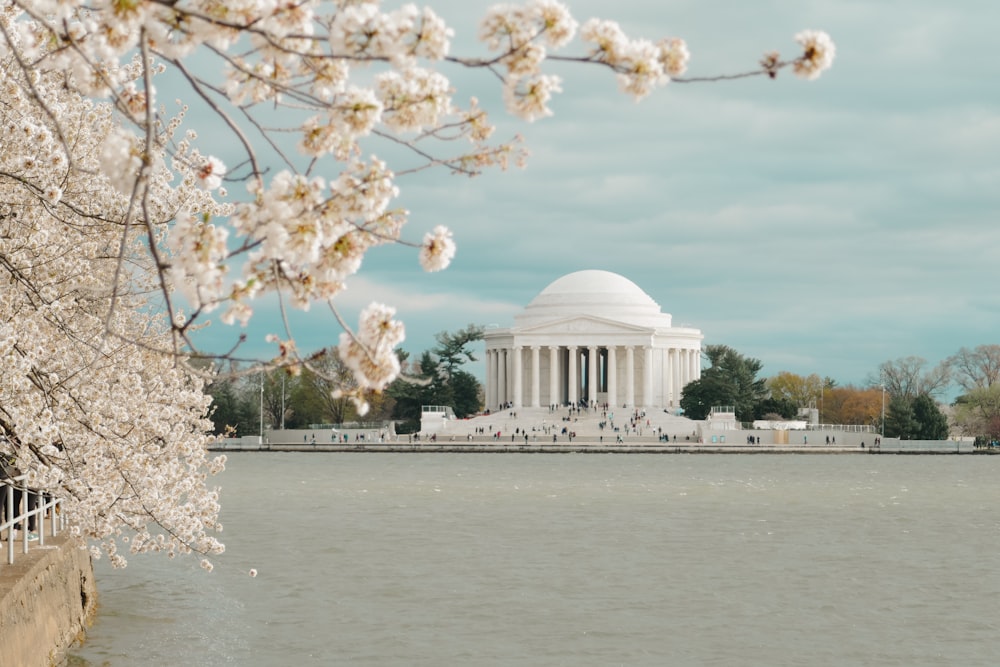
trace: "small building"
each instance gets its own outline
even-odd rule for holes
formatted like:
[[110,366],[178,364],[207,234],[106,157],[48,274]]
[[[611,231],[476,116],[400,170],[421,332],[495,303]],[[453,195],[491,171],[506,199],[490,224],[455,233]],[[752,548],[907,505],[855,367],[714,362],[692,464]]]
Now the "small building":
[[430,406],[426,405],[421,407],[421,425],[420,432],[424,434],[435,434],[447,431],[449,422],[454,422],[456,418],[455,414],[450,406]]

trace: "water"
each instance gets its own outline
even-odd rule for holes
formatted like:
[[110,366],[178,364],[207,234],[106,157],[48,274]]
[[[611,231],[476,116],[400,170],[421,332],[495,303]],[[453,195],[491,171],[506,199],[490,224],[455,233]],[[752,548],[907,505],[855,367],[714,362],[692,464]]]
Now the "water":
[[90,667],[144,665],[532,665],[810,665],[995,665],[1000,649],[998,618],[1000,523],[999,456],[872,456],[297,454],[244,453],[233,455],[222,479],[226,552],[209,575],[190,562],[137,556],[123,572],[98,565],[101,612],[85,646],[74,651],[74,664]]

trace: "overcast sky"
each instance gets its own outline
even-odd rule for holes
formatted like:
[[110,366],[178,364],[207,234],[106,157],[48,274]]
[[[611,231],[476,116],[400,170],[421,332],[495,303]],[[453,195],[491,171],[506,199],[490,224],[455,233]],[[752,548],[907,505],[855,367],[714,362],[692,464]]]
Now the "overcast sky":
[[[915,354],[934,364],[964,347],[997,342],[1000,229],[1000,83],[994,43],[1000,19],[1000,3],[975,0],[846,0],[670,1],[567,2],[580,23],[592,16],[618,19],[630,36],[685,38],[692,53],[689,77],[751,69],[765,50],[795,56],[794,33],[807,28],[827,30],[838,47],[833,68],[815,81],[803,81],[784,71],[778,78],[707,84],[671,84],[638,104],[618,92],[612,73],[597,67],[552,68],[564,78],[564,93],[553,102],[554,116],[530,125],[504,118],[495,81],[486,75],[451,70],[459,101],[477,95],[501,122],[501,136],[522,132],[532,155],[526,169],[468,179],[435,172],[401,180],[401,204],[413,212],[405,234],[414,241],[438,223],[454,229],[459,253],[449,270],[424,275],[412,251],[385,249],[371,253],[341,303],[349,313],[374,299],[395,305],[408,331],[403,348],[415,354],[434,346],[434,333],[473,324],[511,326],[514,315],[552,281],[575,270],[602,269],[619,273],[643,288],[677,323],[701,328],[707,344],[723,343],[764,362],[764,377],[787,371],[833,377],[841,384],[862,383],[883,361]],[[455,30],[454,54],[484,53],[472,37],[487,2],[457,0],[431,4]],[[301,349],[336,343],[337,330],[324,318],[298,324]],[[484,376],[481,360],[469,370]]]

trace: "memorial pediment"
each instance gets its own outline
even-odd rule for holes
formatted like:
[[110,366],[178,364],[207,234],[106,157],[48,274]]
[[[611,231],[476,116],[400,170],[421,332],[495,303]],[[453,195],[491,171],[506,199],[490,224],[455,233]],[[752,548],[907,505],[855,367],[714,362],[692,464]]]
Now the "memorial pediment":
[[607,319],[589,316],[577,316],[543,323],[514,330],[517,335],[543,334],[547,335],[570,334],[646,334],[650,333],[652,329]]

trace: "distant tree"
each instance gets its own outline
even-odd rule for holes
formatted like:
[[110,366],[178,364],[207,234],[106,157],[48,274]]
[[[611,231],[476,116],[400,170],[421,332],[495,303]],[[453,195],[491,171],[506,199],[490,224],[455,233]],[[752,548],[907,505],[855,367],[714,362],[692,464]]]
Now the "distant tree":
[[[274,369],[264,374],[262,399],[263,399],[265,427],[277,429],[284,427],[289,429],[306,428],[313,424],[325,423],[329,421],[324,396],[325,391],[317,388],[313,380],[320,365],[316,363],[317,354],[310,357],[309,365],[299,365]],[[260,377],[256,376],[256,382],[260,383]]]
[[954,404],[954,419],[956,427],[961,434],[976,437],[987,442],[1000,441],[1000,384],[994,384],[988,387],[976,388],[958,397]]
[[882,399],[882,391],[878,388],[869,388],[863,389],[848,385],[843,387],[832,387],[824,389],[822,394],[823,400],[823,413],[821,417],[824,422],[829,424],[862,425],[870,426],[881,429]]
[[[358,391],[357,382],[353,372],[342,361],[337,347],[329,347],[311,355],[298,365],[273,370],[264,376],[263,400],[267,425],[280,428],[283,420],[284,427],[289,429],[306,428],[314,424],[338,424],[360,420],[355,399],[359,394],[370,408],[363,419],[376,421],[389,420],[393,401],[382,392],[370,389]],[[260,398],[260,374],[248,377],[248,381],[256,387],[256,401]]]
[[[316,381],[318,372],[309,367],[303,367],[298,375],[289,375],[286,379],[286,391],[285,428],[293,429],[308,428],[314,424],[340,423],[333,419],[329,412],[329,390],[324,390],[321,383]],[[355,404],[348,399],[342,400],[350,406],[347,410],[355,410]]]
[[393,418],[413,423],[419,424],[422,405],[450,405],[452,396],[438,371],[438,361],[430,351],[424,351],[416,362],[409,365],[404,372],[406,376],[396,380],[388,387],[387,392],[394,400]]
[[394,401],[393,418],[419,423],[422,405],[441,405],[451,407],[457,417],[461,418],[477,413],[481,408],[481,390],[478,381],[472,374],[462,369],[462,364],[477,360],[469,346],[482,338],[483,328],[472,324],[454,333],[442,332],[436,334],[437,345],[432,350],[423,352],[416,363],[409,366],[404,370],[404,377],[396,380],[389,387],[388,394]]
[[451,383],[453,391],[453,410],[458,418],[464,418],[478,413],[482,408],[482,396],[481,385],[475,377],[467,371],[459,370],[454,373],[451,378]]
[[689,383],[685,386],[679,403],[686,417],[696,420],[704,420],[710,412],[712,407],[722,405],[734,405],[735,399],[732,386],[723,382],[717,377],[710,377],[704,371],[702,377]]
[[302,373],[301,384],[308,389],[318,403],[324,422],[338,424],[357,419],[357,412],[354,402],[336,390],[348,387],[356,387],[356,381],[351,370],[342,362],[336,347],[325,349],[314,357]]
[[948,438],[948,421],[936,402],[928,394],[921,394],[912,400],[912,408],[914,419],[918,425],[917,439],[926,440],[939,440]]
[[477,360],[469,346],[483,338],[484,327],[474,324],[470,324],[454,333],[440,332],[435,335],[438,344],[433,351],[438,360],[438,366],[445,374],[450,376],[461,368],[466,362],[473,362]]
[[948,426],[947,419],[931,396],[925,393],[912,398],[901,396],[892,397],[886,415],[885,436],[906,439],[933,440],[948,438]]
[[386,392],[381,392],[369,391],[367,395],[367,399],[370,406],[369,412],[365,415],[364,419],[371,421],[386,421],[391,419],[394,409],[395,399]]
[[210,412],[215,434],[236,437],[250,435],[259,432],[258,409],[248,395],[244,379],[230,376],[218,378],[206,386],[206,393],[212,396],[212,406]]
[[794,402],[788,399],[777,399],[773,397],[769,397],[760,402],[755,406],[754,419],[769,419],[778,418],[787,420],[795,417],[798,413],[799,406]]
[[1000,345],[994,344],[976,346],[973,350],[964,347],[947,360],[954,380],[966,393],[977,389],[988,388],[1000,383]]
[[261,402],[263,406],[264,426],[277,429],[281,426],[283,413],[289,405],[288,398],[287,373],[286,369],[276,369],[250,377],[256,379],[261,398]]
[[477,360],[469,345],[483,339],[484,327],[470,323],[468,326],[452,334],[445,332],[438,333],[435,337],[439,344],[432,351],[438,361],[437,372],[443,375],[447,389],[442,391],[440,405],[451,405],[457,417],[462,418],[478,413],[482,406],[480,399],[480,385],[474,376],[461,368],[465,363]]
[[869,384],[872,388],[883,386],[890,396],[912,399],[921,394],[936,395],[948,386],[950,381],[949,364],[946,362],[928,369],[926,360],[915,355],[891,361],[880,363],[878,377],[869,378]]
[[824,389],[824,381],[818,375],[813,374],[806,377],[785,371],[783,371],[766,380],[766,384],[772,398],[779,401],[789,401],[799,408],[808,407],[819,399]]
[[892,397],[887,408],[884,431],[883,435],[887,437],[893,437],[908,440],[917,438],[919,427],[914,414],[912,400],[902,395]]
[[685,415],[693,419],[705,419],[713,406],[734,405],[737,419],[747,421],[754,419],[756,405],[767,397],[766,381],[756,377],[763,365],[760,360],[744,356],[725,345],[709,345],[703,350],[711,365],[703,371],[701,378],[685,385],[680,403]]

